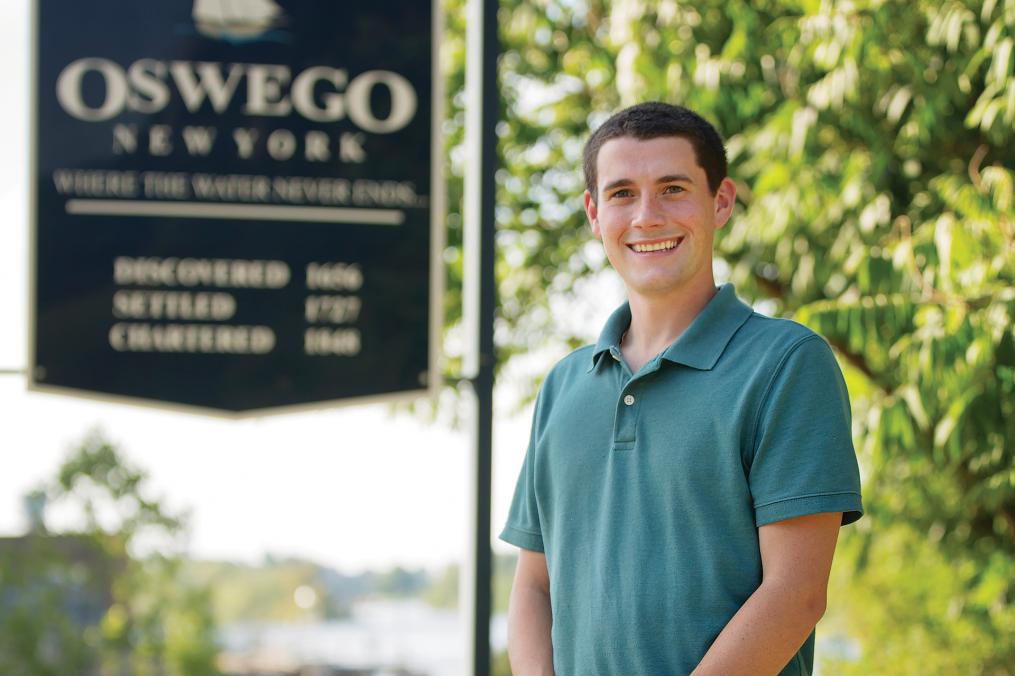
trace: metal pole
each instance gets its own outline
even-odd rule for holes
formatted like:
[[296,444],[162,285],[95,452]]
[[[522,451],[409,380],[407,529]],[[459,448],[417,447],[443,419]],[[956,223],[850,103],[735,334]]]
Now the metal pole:
[[471,673],[475,676],[489,676],[491,667],[489,632],[492,600],[491,506],[493,397],[495,356],[494,339],[494,319],[496,296],[494,269],[495,257],[495,211],[496,125],[499,107],[499,92],[497,84],[497,58],[499,51],[497,24],[498,0],[469,0],[467,21],[467,146],[469,150],[466,179],[465,208],[465,234],[466,276],[465,303],[466,327],[473,348],[466,367],[475,397],[474,462],[475,478],[472,515],[474,522],[472,546],[474,563],[471,569],[463,569],[462,585],[465,599],[471,600]]

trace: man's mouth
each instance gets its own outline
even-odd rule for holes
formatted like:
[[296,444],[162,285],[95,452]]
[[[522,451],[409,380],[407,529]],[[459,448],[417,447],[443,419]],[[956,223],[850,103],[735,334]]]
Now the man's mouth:
[[670,250],[676,248],[682,242],[683,237],[648,243],[631,243],[626,246],[639,253],[647,253]]

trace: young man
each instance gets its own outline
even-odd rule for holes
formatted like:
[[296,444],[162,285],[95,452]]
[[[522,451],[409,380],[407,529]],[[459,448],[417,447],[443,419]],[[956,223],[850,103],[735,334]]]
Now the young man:
[[530,443],[502,539],[521,548],[509,610],[509,655],[515,675],[809,674],[813,665],[814,627],[824,611],[826,588],[839,526],[859,519],[862,510],[846,388],[830,348],[819,336],[795,322],[761,316],[737,299],[732,285],[715,288],[712,266],[714,233],[728,221],[735,204],[735,185],[726,175],[726,157],[720,136],[708,122],[686,108],[650,102],[620,111],[593,133],[585,148],[585,208],[593,231],[625,285],[628,301],[610,317],[596,345],[576,350],[552,369],[537,398]]

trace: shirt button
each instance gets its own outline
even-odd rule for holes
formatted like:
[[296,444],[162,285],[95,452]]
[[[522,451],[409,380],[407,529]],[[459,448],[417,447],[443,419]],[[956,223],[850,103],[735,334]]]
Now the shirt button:
[[629,406],[633,405],[635,401],[635,397],[633,395],[629,394],[625,396],[623,400],[626,405]]

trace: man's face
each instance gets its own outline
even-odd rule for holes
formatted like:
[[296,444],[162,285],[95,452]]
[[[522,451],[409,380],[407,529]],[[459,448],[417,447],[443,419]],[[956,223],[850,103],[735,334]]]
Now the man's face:
[[662,137],[646,140],[618,136],[602,145],[597,158],[597,179],[598,199],[593,200],[589,192],[585,192],[585,207],[594,234],[602,241],[608,258],[623,280],[630,296],[639,295],[645,298],[674,297],[691,290],[713,289],[712,256],[715,229],[723,226],[730,217],[735,199],[735,187],[727,177],[714,195],[710,190],[704,169],[698,164],[694,147],[683,137]]

